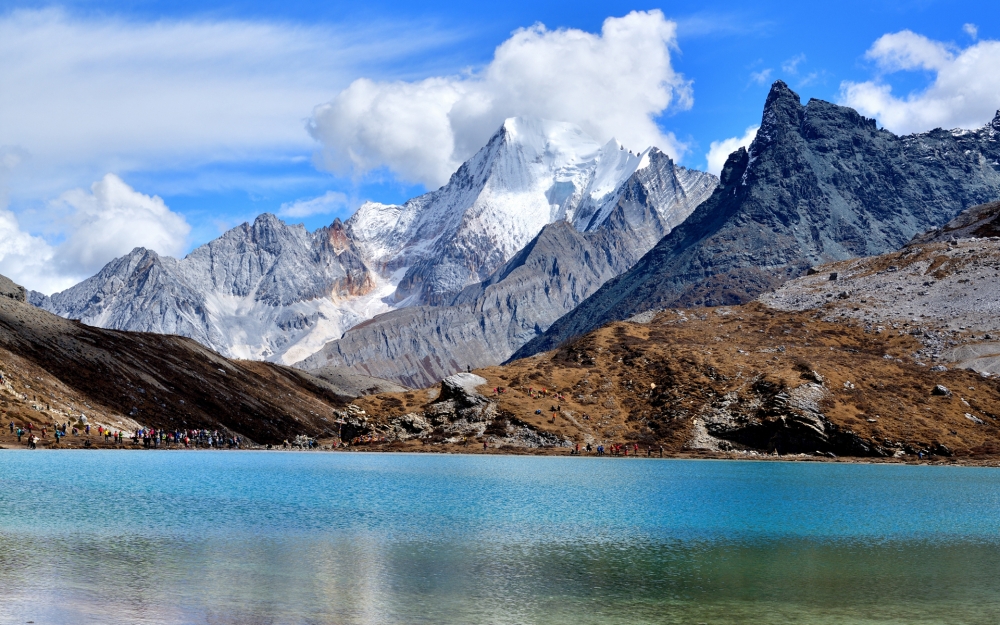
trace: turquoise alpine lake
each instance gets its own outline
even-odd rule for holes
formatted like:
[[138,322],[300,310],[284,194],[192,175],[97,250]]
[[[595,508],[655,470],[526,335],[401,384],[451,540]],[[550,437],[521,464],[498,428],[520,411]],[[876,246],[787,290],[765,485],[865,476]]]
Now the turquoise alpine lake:
[[410,624],[805,623],[996,623],[1000,616],[1000,470],[986,468],[822,463],[356,453],[36,451],[0,451],[0,623]]

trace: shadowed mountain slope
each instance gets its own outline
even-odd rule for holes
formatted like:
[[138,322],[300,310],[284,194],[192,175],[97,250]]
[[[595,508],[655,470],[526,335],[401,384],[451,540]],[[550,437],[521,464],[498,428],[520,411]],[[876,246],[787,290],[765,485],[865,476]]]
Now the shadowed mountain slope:
[[24,302],[24,291],[5,278],[0,278],[0,403],[6,420],[27,421],[50,428],[55,423],[73,422],[84,413],[91,424],[128,430],[141,426],[169,429],[215,429],[241,435],[259,443],[275,443],[299,434],[328,437],[336,432],[333,410],[346,404],[330,385],[302,371],[268,363],[228,360],[188,338],[150,333],[135,333],[95,328],[57,316]]

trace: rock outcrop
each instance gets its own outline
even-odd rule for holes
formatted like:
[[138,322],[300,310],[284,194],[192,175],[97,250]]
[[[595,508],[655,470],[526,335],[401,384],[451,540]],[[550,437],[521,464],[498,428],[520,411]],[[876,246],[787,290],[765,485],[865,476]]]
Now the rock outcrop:
[[907,136],[895,136],[853,110],[814,99],[804,107],[796,94],[780,81],[773,86],[766,102],[761,127],[749,150],[740,149],[728,158],[719,188],[709,198],[626,273],[610,281],[587,300],[514,355],[518,358],[551,349],[561,342],[613,320],[626,318],[644,310],[675,306],[710,306],[743,303],[820,263],[888,252],[906,244],[916,233],[945,224],[965,208],[1000,198],[1000,115],[979,131],[935,131]]
[[[552,433],[539,431],[498,408],[496,401],[481,394],[477,388],[487,384],[487,379],[472,373],[459,373],[441,380],[438,396],[415,411],[387,418],[382,405],[378,405],[369,418],[369,413],[353,404],[343,415],[345,426],[340,437],[349,444],[374,442],[383,443],[398,443],[408,441],[419,441],[426,444],[456,444],[467,445],[474,440],[485,441],[494,448],[532,449],[570,446],[568,441]],[[374,401],[383,401],[394,409],[404,405],[401,401],[381,395]]]

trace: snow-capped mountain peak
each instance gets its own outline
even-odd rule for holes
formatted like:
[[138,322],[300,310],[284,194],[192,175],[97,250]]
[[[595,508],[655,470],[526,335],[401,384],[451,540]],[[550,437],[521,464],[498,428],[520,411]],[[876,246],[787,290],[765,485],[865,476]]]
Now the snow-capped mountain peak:
[[67,291],[39,301],[45,308],[104,327],[183,334],[230,356],[292,363],[309,355],[352,326],[394,308],[417,304],[448,304],[465,287],[485,279],[527,245],[548,224],[565,220],[580,230],[594,230],[613,214],[641,228],[655,212],[656,225],[649,232],[662,233],[698,202],[705,185],[715,186],[714,177],[700,172],[705,184],[680,182],[671,160],[661,153],[646,181],[635,178],[651,151],[632,152],[613,139],[601,145],[574,124],[527,117],[507,118],[483,147],[454,173],[446,185],[396,206],[367,201],[345,224],[338,222],[312,233],[267,214],[233,229],[178,260],[141,251],[109,264],[99,275]]
[[347,225],[359,247],[385,272],[408,269],[396,293],[397,301],[437,303],[447,294],[456,293],[466,285],[482,280],[531,240],[546,224],[565,219],[582,231],[592,222],[594,214],[615,199],[615,193],[642,163],[642,153],[629,151],[613,139],[602,146],[575,124],[528,117],[515,117],[505,120],[484,147],[458,169],[445,186],[398,206],[369,203],[361,207]]

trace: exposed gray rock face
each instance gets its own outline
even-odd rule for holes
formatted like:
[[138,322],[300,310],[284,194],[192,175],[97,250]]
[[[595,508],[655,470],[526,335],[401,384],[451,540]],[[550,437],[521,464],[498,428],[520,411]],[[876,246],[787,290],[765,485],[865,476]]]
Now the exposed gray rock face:
[[991,237],[960,239],[956,241],[912,244],[899,251],[879,256],[854,259],[815,267],[813,273],[787,282],[778,289],[761,295],[758,300],[772,308],[783,310],[822,310],[832,319],[856,319],[874,333],[907,333],[917,339],[924,347],[912,355],[915,360],[929,366],[961,367],[994,374],[1000,373],[1000,277],[1000,240]]
[[766,102],[761,127],[749,151],[733,152],[725,166],[720,187],[683,224],[672,231],[628,272],[610,281],[587,300],[514,355],[519,358],[553,348],[561,342],[613,320],[619,320],[655,307],[706,306],[742,303],[806,271],[811,264],[884,253],[904,245],[915,234],[946,223],[965,208],[1000,198],[1000,114],[980,131],[935,131],[900,137],[882,129],[853,110],[814,99],[802,107],[798,96],[780,81],[774,84]]
[[364,294],[372,289],[374,281],[338,222],[310,234],[301,226],[289,226],[272,215],[263,214],[252,223],[238,226],[179,260],[139,248],[105,266],[96,276],[49,298],[33,292],[32,303],[47,310],[97,327],[188,336],[229,357],[283,361],[288,354],[296,361],[303,356],[294,349],[301,343],[308,343],[312,331],[329,332],[329,324],[342,331],[362,318],[349,316],[335,306],[335,298]]
[[808,383],[789,389],[782,389],[764,380],[754,380],[752,386],[750,401],[738,401],[735,392],[717,398],[693,420],[692,437],[686,444],[686,448],[718,451],[741,450],[763,450],[785,454],[818,452],[825,455],[870,456],[890,456],[895,451],[867,443],[856,434],[842,429],[828,419],[821,410],[820,401],[829,393],[821,383]]
[[15,283],[5,276],[0,275],[0,297],[4,297],[12,299],[19,302],[25,302],[27,298],[27,294],[25,288]]
[[332,367],[325,367],[311,371],[311,375],[328,383],[341,396],[353,398],[382,393],[391,393],[404,392],[410,389],[393,382],[353,372],[342,368]]
[[936,242],[964,238],[1000,237],[1000,201],[974,206],[960,213],[957,217],[941,227],[916,236],[913,240],[913,244]]
[[633,174],[606,212],[601,226],[589,232],[580,232],[564,220],[548,225],[523,249],[484,282],[464,288],[447,306],[421,306],[405,308],[381,315],[352,329],[297,366],[310,369],[326,366],[347,367],[360,373],[391,379],[411,387],[426,387],[457,371],[499,364],[611,278],[626,270],[661,238],[688,215],[700,199],[712,193],[714,177],[699,172],[697,184],[680,182],[679,177],[691,173],[677,168],[666,155],[656,149],[649,154],[649,165]]

